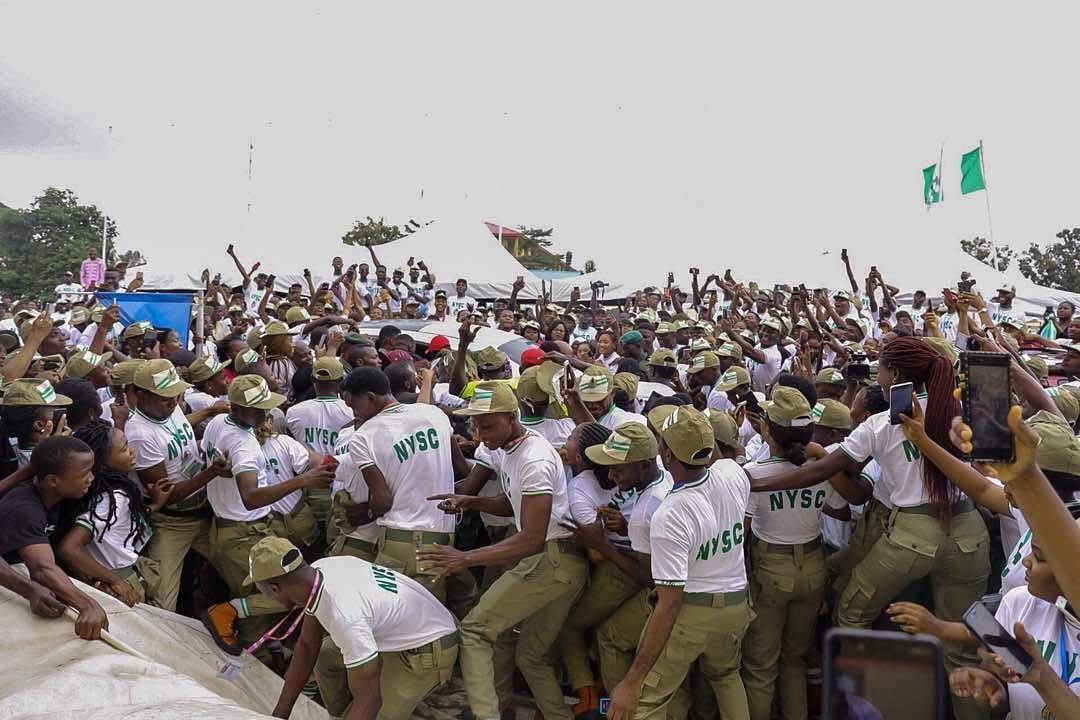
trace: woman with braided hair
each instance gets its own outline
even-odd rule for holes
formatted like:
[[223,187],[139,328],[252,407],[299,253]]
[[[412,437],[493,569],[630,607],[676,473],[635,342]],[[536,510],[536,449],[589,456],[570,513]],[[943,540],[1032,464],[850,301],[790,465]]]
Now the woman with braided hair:
[[116,597],[129,606],[145,601],[145,591],[136,565],[140,551],[152,534],[148,516],[159,509],[167,500],[171,483],[160,483],[152,488],[150,498],[144,497],[140,484],[132,479],[134,456],[122,431],[99,419],[88,422],[72,434],[87,444],[94,453],[93,481],[87,493],[78,500],[65,502],[58,525],[62,538],[58,547],[58,557],[71,573]]
[[[872,457],[889,481],[889,502],[894,506],[884,533],[856,566],[837,604],[836,621],[844,627],[869,628],[889,603],[909,584],[928,577],[935,614],[950,621],[960,621],[965,610],[984,593],[989,572],[989,534],[972,501],[952,486],[938,468],[922,456],[897,425],[891,425],[887,409],[864,420],[830,455],[790,472],[752,481],[752,491],[762,492],[809,487],[830,477],[840,490],[848,471],[856,471]],[[926,434],[941,446],[952,449],[948,436],[951,419],[961,413],[953,393],[956,383],[952,364],[919,337],[899,337],[885,345],[879,359],[878,381],[886,395],[893,384],[911,382],[924,414]],[[946,658],[949,669],[965,664],[977,664],[977,659],[958,646],[946,646]]]

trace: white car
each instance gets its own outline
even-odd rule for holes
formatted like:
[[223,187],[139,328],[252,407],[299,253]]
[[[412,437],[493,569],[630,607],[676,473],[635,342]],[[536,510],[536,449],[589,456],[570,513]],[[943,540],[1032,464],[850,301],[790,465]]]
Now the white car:
[[[384,326],[393,326],[416,341],[418,354],[422,354],[434,337],[441,335],[449,340],[451,349],[457,349],[459,324],[451,322],[437,322],[422,320],[397,319],[359,323],[356,331],[362,334],[375,337]],[[514,366],[516,372],[522,352],[532,344],[527,340],[515,334],[484,326],[476,326],[476,338],[470,343],[469,350],[475,352],[490,346],[505,352]]]

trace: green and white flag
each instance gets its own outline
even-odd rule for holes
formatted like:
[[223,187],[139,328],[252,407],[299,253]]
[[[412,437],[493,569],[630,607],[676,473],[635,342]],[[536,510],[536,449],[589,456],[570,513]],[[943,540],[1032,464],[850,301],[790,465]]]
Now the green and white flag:
[[980,145],[962,156],[961,163],[961,193],[966,194],[985,189],[985,183],[983,175],[982,154],[981,156],[982,146],[980,142]]
[[940,164],[934,164],[923,169],[924,190],[923,188],[924,202],[927,207],[941,201],[941,179]]

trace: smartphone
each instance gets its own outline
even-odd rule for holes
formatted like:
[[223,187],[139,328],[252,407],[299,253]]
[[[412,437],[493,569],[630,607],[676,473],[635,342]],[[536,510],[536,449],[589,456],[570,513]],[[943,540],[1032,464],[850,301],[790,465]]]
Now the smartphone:
[[913,718],[932,720],[944,720],[947,690],[942,647],[938,639],[923,635],[910,636],[905,633],[834,628],[825,635],[824,676],[825,687],[823,717],[832,720],[856,720],[860,718],[880,718],[884,720],[906,720]]
[[945,298],[948,302],[955,304],[958,300],[957,295],[951,289],[947,288],[943,288],[942,291]]
[[962,619],[965,625],[978,639],[983,646],[991,652],[998,654],[1005,661],[1006,665],[1022,676],[1026,675],[1033,660],[1005,628],[1000,625],[982,600],[977,600],[965,612]]
[[604,717],[606,717],[608,713],[608,709],[610,705],[610,697],[601,697],[599,700],[599,714]]
[[904,415],[911,417],[913,413],[913,384],[909,382],[891,385],[889,393],[890,403],[890,424],[895,425],[901,424],[900,415]]
[[1007,422],[1011,401],[1010,376],[1010,356],[1004,353],[966,351],[960,354],[960,372],[964,379],[962,400],[964,421],[972,430],[972,444],[971,459],[987,461],[1008,461],[1014,458],[1013,436]]

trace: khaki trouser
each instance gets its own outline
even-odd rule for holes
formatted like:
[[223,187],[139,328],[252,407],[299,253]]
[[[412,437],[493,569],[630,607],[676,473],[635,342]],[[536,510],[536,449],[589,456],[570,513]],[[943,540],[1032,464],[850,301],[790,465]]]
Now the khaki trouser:
[[244,598],[248,617],[285,613],[287,609],[274,599],[260,593],[254,585],[244,585],[243,581],[249,573],[249,551],[259,540],[273,535],[269,517],[253,522],[227,521],[215,517],[210,534],[210,560],[228,586],[233,598]]
[[[889,515],[884,533],[872,547],[866,557],[853,568],[851,579],[840,598],[837,609],[837,622],[844,627],[868,628],[888,604],[909,584],[922,578],[929,578],[935,615],[945,621],[960,622],[966,609],[985,592],[989,568],[989,539],[986,527],[979,513],[972,508],[954,515],[948,528],[942,528],[937,519],[924,508],[895,508]],[[979,661],[974,651],[946,643],[946,670],[965,665],[978,665]],[[954,703],[954,712],[961,718],[985,716],[972,703]]]
[[291,514],[285,515],[278,513],[273,513],[270,519],[270,527],[271,533],[277,536],[287,538],[301,549],[311,547],[319,537],[319,528],[314,514],[307,502],[301,501]]
[[769,544],[754,537],[751,543],[751,593],[755,616],[744,639],[742,676],[751,720],[770,720],[778,676],[782,720],[803,720],[807,717],[806,668],[804,656],[816,639],[816,622],[824,600],[827,573],[820,538],[815,547]]
[[837,598],[841,595],[849,582],[853,568],[864,558],[883,533],[891,510],[876,498],[871,498],[863,512],[855,521],[851,536],[847,547],[832,555],[827,560],[827,566],[835,577],[832,586]]
[[566,670],[567,679],[573,691],[594,685],[595,679],[589,663],[586,631],[608,619],[619,607],[639,590],[638,585],[613,562],[605,560],[591,565],[589,586],[572,609],[559,633],[556,645]]
[[[495,642],[494,653],[494,686],[502,709],[508,709],[512,701],[515,663],[514,658],[517,636],[513,628],[502,633]],[[484,567],[479,590],[481,597],[512,565],[495,565]],[[495,544],[515,535],[518,531],[514,524],[486,526],[490,544]],[[472,604],[475,607],[478,600]]]
[[357,557],[370,562],[374,562],[378,551],[376,544],[349,537],[345,535],[339,534],[332,544],[327,553],[328,556],[339,556],[343,555]]
[[650,591],[643,588],[625,602],[605,621],[600,625],[596,633],[597,637],[598,654],[602,680],[605,687],[610,693],[625,676],[632,662],[642,630],[651,612],[651,607],[648,600]]
[[548,541],[541,553],[524,558],[506,572],[482,595],[478,604],[460,623],[462,674],[472,712],[480,720],[500,717],[500,706],[495,684],[495,646],[499,636],[522,623],[515,653],[516,662],[546,720],[571,720],[571,713],[564,700],[549,654],[563,622],[586,585],[588,574],[588,561],[566,541]]
[[157,512],[150,517],[154,532],[137,562],[137,569],[146,582],[146,595],[150,602],[166,610],[175,611],[179,592],[184,561],[190,549],[209,559],[209,538],[212,518],[208,516],[178,516]]
[[[380,662],[379,679],[381,706],[377,716],[381,720],[408,720],[416,707],[430,692],[450,679],[459,651],[458,640],[452,635],[417,649],[399,652],[380,653],[378,657]],[[352,700],[347,681],[347,671],[340,651],[327,634],[323,640],[313,673],[319,686],[320,694],[328,714],[335,716],[345,716]]]
[[670,702],[682,684],[696,661],[715,694],[721,717],[727,720],[745,720],[748,716],[746,693],[739,673],[742,641],[751,618],[750,608],[742,592],[743,600],[726,601],[723,595],[714,596],[716,607],[688,603],[686,595],[668,641],[645,679],[634,720],[660,720],[666,716]]
[[128,585],[134,589],[137,595],[137,601],[140,603],[146,603],[146,595],[143,581],[138,572],[135,565],[129,566],[112,570],[113,573],[125,581]]
[[444,575],[421,568],[415,555],[422,549],[430,549],[436,544],[452,546],[454,541],[453,534],[400,530],[383,527],[379,530],[378,553],[374,563],[403,574],[419,582],[442,603],[446,604],[446,581]]

